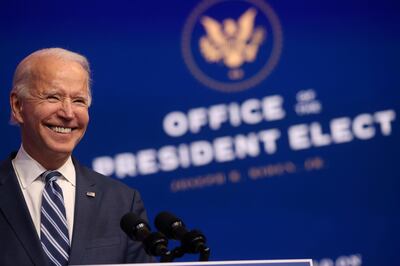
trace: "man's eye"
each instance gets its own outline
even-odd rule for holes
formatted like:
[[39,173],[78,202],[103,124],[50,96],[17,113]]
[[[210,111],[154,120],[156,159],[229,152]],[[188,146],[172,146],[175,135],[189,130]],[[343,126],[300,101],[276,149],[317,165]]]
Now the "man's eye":
[[77,98],[73,100],[74,103],[86,105],[87,103],[86,99],[82,98]]
[[49,95],[48,94],[47,99],[51,101],[56,101],[60,100],[60,97],[56,95]]

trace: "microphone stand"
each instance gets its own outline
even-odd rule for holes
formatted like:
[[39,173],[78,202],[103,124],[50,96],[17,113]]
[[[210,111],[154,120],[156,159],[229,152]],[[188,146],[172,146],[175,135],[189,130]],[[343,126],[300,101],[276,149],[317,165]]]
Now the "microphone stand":
[[160,262],[172,262],[177,258],[184,257],[182,256],[186,253],[185,252],[182,246],[180,246],[175,248],[167,255],[162,256]]
[[199,261],[207,261],[209,260],[210,252],[210,248],[205,246],[206,245],[203,245],[200,250]]
[[175,260],[173,253],[170,251],[168,251],[168,252],[162,255],[161,254],[160,261],[161,262],[173,262],[174,258]]
[[[183,247],[184,246],[175,247],[172,251],[165,254],[161,256],[160,261],[161,262],[173,262],[175,259],[183,257],[186,254],[192,252],[188,252],[187,248]],[[199,257],[198,261],[208,261],[209,259],[210,252],[210,248],[206,247],[205,245],[201,245],[199,248]]]

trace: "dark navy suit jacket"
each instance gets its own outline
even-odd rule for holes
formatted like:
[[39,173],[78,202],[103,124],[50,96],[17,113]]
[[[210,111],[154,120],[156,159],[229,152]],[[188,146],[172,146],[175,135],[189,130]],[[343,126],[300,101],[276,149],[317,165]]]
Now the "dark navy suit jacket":
[[[120,220],[123,215],[131,211],[147,219],[144,207],[138,192],[119,182],[110,178],[106,177],[80,165],[74,158],[73,160],[76,172],[76,192],[73,233],[71,247],[70,259],[69,263],[74,265],[81,264],[93,264],[147,262],[155,262],[154,258],[147,255],[140,243],[129,239],[120,228]],[[0,266],[17,265],[36,265],[41,266],[46,265],[46,259],[41,247],[40,241],[31,218],[11,162],[13,155],[0,165]],[[95,197],[86,196],[86,192],[95,192]]]

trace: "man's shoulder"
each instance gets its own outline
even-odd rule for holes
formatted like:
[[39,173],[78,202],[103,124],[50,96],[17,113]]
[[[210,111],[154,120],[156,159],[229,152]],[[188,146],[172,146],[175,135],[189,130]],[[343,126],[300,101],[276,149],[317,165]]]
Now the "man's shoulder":
[[2,158],[0,161],[0,171],[1,173],[10,171],[12,168],[12,161],[15,157],[17,153],[16,152],[12,152],[7,158]]
[[0,158],[0,165],[8,164],[16,157],[17,153],[18,152],[14,151],[12,153],[11,151],[7,157],[4,157]]
[[77,175],[79,174],[84,176],[89,177],[96,182],[96,185],[112,190],[116,190],[123,191],[131,193],[133,193],[137,192],[135,189],[128,186],[120,181],[117,180],[112,178],[113,177],[106,176],[93,170],[86,166],[81,164],[75,159],[74,160],[74,164],[77,171]]

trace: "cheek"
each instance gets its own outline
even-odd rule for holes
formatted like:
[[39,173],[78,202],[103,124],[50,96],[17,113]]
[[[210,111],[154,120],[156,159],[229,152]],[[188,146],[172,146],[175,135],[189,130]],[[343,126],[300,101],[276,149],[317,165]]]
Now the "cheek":
[[78,120],[81,125],[86,127],[89,122],[89,116],[88,111],[82,111],[77,113]]
[[41,119],[43,115],[42,112],[41,112],[35,108],[33,108],[30,106],[26,106],[23,110],[21,114],[23,121],[25,124],[36,125],[34,124],[39,124]]

